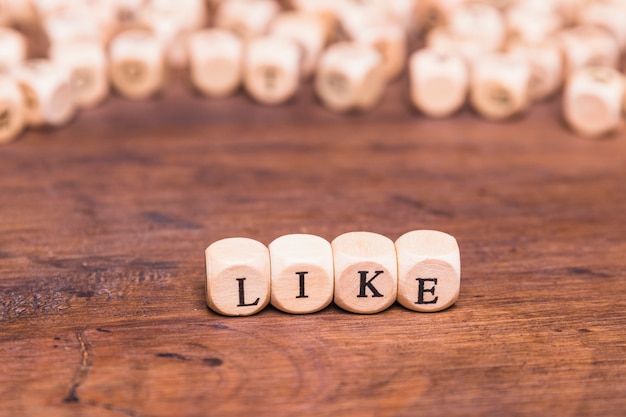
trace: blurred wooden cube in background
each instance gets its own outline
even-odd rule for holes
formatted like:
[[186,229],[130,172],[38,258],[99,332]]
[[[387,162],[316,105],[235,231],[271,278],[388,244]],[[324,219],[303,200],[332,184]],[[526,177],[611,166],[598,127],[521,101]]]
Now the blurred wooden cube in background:
[[122,96],[133,99],[144,99],[152,96],[161,89],[165,81],[164,54],[163,46],[157,37],[148,31],[142,30],[127,30],[117,35],[111,42],[109,55],[111,83]]
[[409,67],[411,90],[411,99],[414,106],[429,117],[442,117],[449,116],[463,106],[466,99],[469,85],[469,77],[467,65],[460,54],[452,52],[442,52],[426,48],[417,51],[411,56]]
[[300,83],[300,63],[301,59],[300,50],[296,43],[288,39],[275,36],[268,36],[254,39],[249,42],[245,51],[244,66],[244,83],[246,90],[251,97],[258,102],[266,104],[280,104],[292,97],[296,92]]
[[50,52],[51,58],[59,67],[69,74],[72,89],[75,102],[81,108],[88,108],[96,106],[102,102],[109,94],[110,87],[108,65],[108,58],[105,51],[99,43],[95,42],[77,42],[70,45],[60,46],[54,47]]
[[322,102],[328,109],[341,112],[351,110],[367,110],[373,107],[379,100],[383,94],[386,83],[386,76],[384,72],[382,56],[373,48],[366,45],[349,42],[342,42],[330,45],[320,59],[315,80],[315,91]]
[[76,107],[69,79],[69,74],[49,60],[38,59],[26,61],[14,74],[23,92],[27,121],[30,126],[61,126],[69,122],[76,113]]
[[229,30],[213,28],[195,32],[189,37],[188,44],[190,63],[190,74],[192,82],[197,90],[210,97],[223,97],[234,93],[241,84],[243,67],[243,43],[237,35]]
[[530,100],[528,89],[531,74],[530,65],[526,60],[517,56],[509,56],[501,54],[493,54],[477,62],[472,69],[470,85],[470,100],[473,107],[479,114],[488,119],[495,120],[502,120],[522,112],[528,107]]
[[585,67],[574,72],[568,81],[563,95],[563,114],[566,121],[575,131],[586,136],[601,136],[618,128],[622,122],[621,117],[624,92],[624,79],[622,74],[610,67]]

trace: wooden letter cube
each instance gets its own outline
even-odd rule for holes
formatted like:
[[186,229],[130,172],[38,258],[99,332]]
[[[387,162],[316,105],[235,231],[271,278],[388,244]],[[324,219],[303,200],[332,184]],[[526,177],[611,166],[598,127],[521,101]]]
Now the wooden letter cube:
[[26,119],[31,126],[40,126],[44,125],[61,126],[69,122],[76,113],[76,107],[68,74],[48,60],[29,60],[16,73],[16,78],[23,93],[26,112]]
[[203,0],[178,0],[174,2],[170,0],[151,0],[141,8],[137,18],[145,26],[151,30],[162,43],[164,48],[165,60],[170,67],[181,69],[188,67],[189,63],[187,44],[190,33],[203,27],[207,19],[206,5]]
[[128,30],[121,33],[113,39],[110,48],[110,70],[112,83],[118,92],[127,98],[136,99],[143,99],[148,98],[160,90],[164,82],[164,57],[162,43],[150,32],[138,30]]
[[250,40],[245,53],[244,76],[244,84],[247,91],[254,100],[266,104],[278,104],[284,102],[293,96],[298,89],[300,78],[300,51],[296,43],[288,39],[277,37],[263,37]]
[[304,234],[293,234],[279,237],[269,244],[271,264],[271,304],[278,309],[289,313],[300,314],[312,313],[320,310],[332,303],[334,286],[333,258],[331,244],[321,237]]
[[0,27],[0,75],[8,75],[25,61],[27,54],[26,40],[23,35],[19,32],[8,28]]
[[442,27],[438,27],[430,31],[427,35],[425,40],[428,48],[441,52],[461,55],[469,66],[471,68],[485,56],[492,53],[487,45],[472,38],[461,38],[455,36]]
[[109,83],[107,57],[105,51],[99,43],[95,42],[79,42],[77,43],[54,47],[51,52],[51,57],[57,66],[68,73],[70,77],[70,81],[75,101],[78,106],[82,108],[88,108],[93,107],[101,103],[109,94]]
[[386,78],[382,64],[382,56],[370,46],[349,42],[340,42],[332,45],[325,51],[320,60],[315,81],[315,89],[318,96],[324,105],[331,110],[340,112],[351,110],[367,110],[374,106],[379,100],[383,93],[386,82]]
[[289,39],[297,43],[301,48],[303,54],[302,59],[302,76],[307,77],[312,74],[326,41],[326,25],[322,19],[318,16],[301,12],[286,12],[278,15],[273,21],[270,27],[269,34]]
[[558,37],[560,41],[565,64],[566,76],[578,69],[585,66],[604,66],[617,67],[620,55],[619,46],[616,39],[605,29],[593,26],[586,25],[572,28],[560,32]]
[[25,111],[22,93],[17,83],[11,78],[0,76],[0,144],[7,143],[15,139],[21,133],[25,126]]
[[389,307],[396,301],[397,293],[397,263],[395,247],[392,241],[384,236],[369,232],[351,232],[339,236],[331,242],[333,251],[335,278],[334,300],[337,305],[343,309],[355,313],[370,314],[379,312]]
[[96,42],[104,47],[106,37],[94,17],[89,10],[83,6],[81,7],[63,9],[48,16],[42,23],[50,45],[54,47],[60,47],[77,42]]
[[269,25],[272,20],[279,12],[279,6],[274,0],[225,0],[220,4],[215,17],[215,26],[233,31],[243,39],[248,40],[263,35],[267,32]]
[[236,35],[229,31],[222,29],[207,29],[193,33],[189,39],[190,70],[192,83],[202,93],[210,97],[222,97],[232,94],[240,86],[242,79],[243,55],[243,43]]
[[621,50],[626,49],[626,5],[623,1],[607,0],[600,1],[590,1],[584,4],[579,11],[579,18],[578,23],[584,25],[594,25],[605,29],[611,33],[616,39]]
[[396,24],[386,24],[365,28],[355,33],[354,41],[369,45],[376,49],[381,54],[383,61],[383,70],[388,80],[392,80],[398,76],[404,68],[407,56],[407,35],[404,28]]
[[519,5],[507,10],[506,15],[507,24],[510,37],[525,43],[535,44],[539,44],[543,42],[558,31],[563,25],[562,20],[558,14],[551,12],[546,12]]
[[621,122],[622,100],[624,92],[624,79],[618,71],[608,67],[585,67],[573,73],[567,83],[563,98],[563,106],[564,118],[573,129],[586,136],[601,136],[618,128]]
[[536,101],[542,100],[550,96],[556,92],[562,84],[563,78],[563,60],[560,48],[557,42],[553,40],[546,40],[540,43],[527,43],[519,41],[511,41],[507,47],[507,54],[517,56],[524,60],[528,61],[530,68],[530,78],[528,88],[528,93],[531,100]]
[[475,110],[484,117],[493,120],[502,120],[524,111],[529,103],[528,87],[530,79],[530,66],[528,62],[520,57],[503,55],[491,55],[477,62],[473,68],[472,74],[470,100]]
[[448,24],[448,29],[454,37],[474,39],[484,45],[491,51],[496,51],[500,49],[505,39],[506,33],[506,28],[504,20],[500,12],[495,8],[486,4],[476,3],[470,3],[461,6],[453,11],[450,16]]
[[213,243],[205,251],[207,276],[206,287],[207,304],[215,312],[229,316],[248,316],[259,312],[267,305],[270,299],[270,263],[269,252],[266,246],[255,240],[246,238],[227,238]]
[[463,105],[466,99],[469,83],[469,77],[466,63],[459,54],[442,52],[430,49],[421,49],[413,54],[410,60],[411,99],[415,107],[428,116],[437,117],[444,117],[453,113]]
[[406,233],[397,239],[395,243],[397,253],[398,271],[398,302],[405,307],[414,311],[427,312],[433,312],[442,310],[452,305],[458,299],[460,288],[460,254],[458,245],[455,238],[445,233],[429,230],[419,230]]

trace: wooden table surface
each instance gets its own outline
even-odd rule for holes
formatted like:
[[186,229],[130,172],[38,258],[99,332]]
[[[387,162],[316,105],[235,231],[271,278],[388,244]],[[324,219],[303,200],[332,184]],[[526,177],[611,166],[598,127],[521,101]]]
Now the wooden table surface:
[[[177,77],[157,101],[133,102],[113,97],[98,109],[83,112],[70,126],[56,130],[27,132],[20,140],[0,149],[0,416],[240,416],[624,416],[626,406],[626,133],[598,141],[578,138],[562,126],[557,100],[534,106],[526,116],[506,123],[488,123],[466,110],[449,120],[429,120],[408,109],[404,80],[391,85],[378,109],[364,115],[334,115],[319,106],[308,83],[291,103],[275,108],[252,104],[243,94],[214,102],[192,94]],[[347,313],[332,305],[318,314],[293,316],[270,308],[248,318],[226,318],[207,310],[204,298],[204,248],[223,237],[246,236],[266,243],[283,234],[305,232],[331,239],[344,232],[366,229],[394,239],[412,229],[438,229],[454,235],[460,243],[462,264],[461,296],[455,306],[441,313],[419,314],[396,305],[371,317]]]

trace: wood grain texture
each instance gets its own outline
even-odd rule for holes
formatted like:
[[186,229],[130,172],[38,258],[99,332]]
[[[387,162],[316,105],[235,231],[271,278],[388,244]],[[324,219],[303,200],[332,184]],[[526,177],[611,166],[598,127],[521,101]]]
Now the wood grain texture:
[[[500,125],[481,120],[467,110],[448,120],[429,120],[410,110],[405,79],[391,85],[379,107],[365,115],[334,115],[316,104],[311,86],[306,84],[289,104],[273,108],[255,105],[242,95],[219,101],[206,100],[189,93],[181,78],[175,78],[157,101],[134,102],[113,98],[100,108],[84,112],[67,129],[30,132],[0,151],[0,416],[238,416],[242,415],[433,416],[618,416],[626,409],[626,225],[626,134],[595,142],[577,137],[563,128],[556,102],[535,105],[527,116]],[[395,238],[414,228],[441,230],[457,237],[461,251],[462,279],[460,298],[452,308],[436,314],[419,314],[395,305],[380,314],[365,316],[344,312],[332,305],[317,314],[293,316],[269,307],[255,317],[225,318],[208,310],[204,298],[204,248],[214,240],[242,235],[267,243],[286,233],[313,233],[330,240],[346,231],[367,230]]]

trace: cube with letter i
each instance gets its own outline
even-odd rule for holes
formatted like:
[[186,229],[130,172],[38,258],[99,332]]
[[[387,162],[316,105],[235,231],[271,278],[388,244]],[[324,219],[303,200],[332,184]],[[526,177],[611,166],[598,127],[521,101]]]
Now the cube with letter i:
[[431,230],[419,230],[406,233],[397,239],[395,243],[397,253],[398,271],[398,302],[405,307],[412,310],[422,312],[436,312],[449,307],[457,300],[460,289],[460,254],[458,245],[455,238],[445,233]]
[[292,234],[279,237],[269,244],[271,264],[271,304],[278,309],[287,312],[297,314],[304,314],[316,312],[328,306],[333,300],[334,281],[332,248],[329,242],[318,236],[306,234]]
[[335,272],[335,288],[334,293],[335,303],[343,309],[354,313],[369,314],[380,312],[392,305],[396,301],[397,291],[397,267],[396,252],[393,242],[385,236],[369,232],[349,232],[336,237],[332,242]]
[[206,287],[207,304],[215,312],[229,316],[249,316],[261,311],[268,303],[270,299],[270,260],[268,247],[257,241],[247,238],[228,238],[214,242],[205,251],[207,276]]

